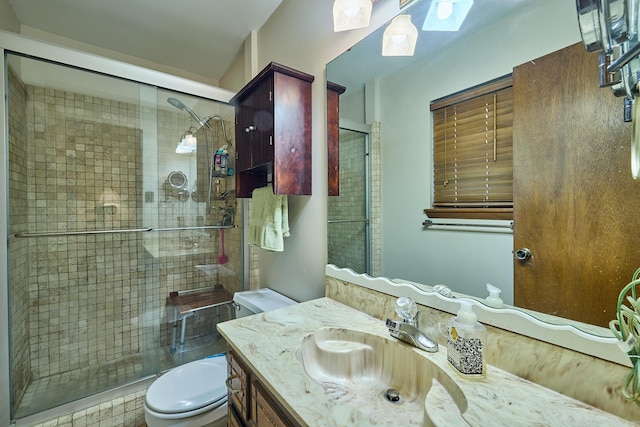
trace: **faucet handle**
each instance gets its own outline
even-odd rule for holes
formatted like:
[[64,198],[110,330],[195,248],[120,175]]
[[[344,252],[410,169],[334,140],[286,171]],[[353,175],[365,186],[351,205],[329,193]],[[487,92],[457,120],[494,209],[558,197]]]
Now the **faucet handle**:
[[401,297],[397,299],[395,309],[396,313],[407,323],[415,323],[415,320],[418,313],[417,305],[415,303],[410,297]]

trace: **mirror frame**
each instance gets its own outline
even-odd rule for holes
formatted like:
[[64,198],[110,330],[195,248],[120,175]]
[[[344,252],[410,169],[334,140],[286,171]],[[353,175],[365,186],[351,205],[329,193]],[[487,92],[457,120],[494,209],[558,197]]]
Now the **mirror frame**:
[[[412,298],[417,303],[450,314],[456,314],[460,307],[460,298],[467,298],[473,302],[475,312],[479,321],[484,324],[492,326],[605,360],[629,367],[633,366],[628,356],[618,345],[618,341],[611,332],[609,336],[594,335],[583,330],[596,327],[578,322],[566,323],[567,319],[546,315],[547,321],[541,320],[538,312],[535,316],[518,308],[507,306],[503,308],[493,308],[479,302],[476,298],[461,294],[455,294],[451,299],[433,291],[429,285],[421,285],[422,289],[418,287],[416,283],[405,282],[398,283],[384,277],[374,277],[364,274],[358,274],[347,268],[340,268],[328,263],[325,269],[326,276],[396,297],[407,296]],[[563,323],[551,323],[555,318]]]

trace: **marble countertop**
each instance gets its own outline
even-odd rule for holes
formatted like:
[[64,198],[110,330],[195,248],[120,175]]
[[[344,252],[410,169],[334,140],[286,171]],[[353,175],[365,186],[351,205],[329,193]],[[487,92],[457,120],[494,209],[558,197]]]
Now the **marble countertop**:
[[[363,402],[336,389],[336,384],[321,385],[308,377],[299,358],[299,350],[303,337],[321,328],[332,327],[361,331],[395,341],[382,321],[328,298],[321,298],[268,312],[220,323],[217,328],[232,348],[242,356],[260,380],[290,413],[293,418],[303,426],[431,425],[464,426],[632,426],[636,424],[520,378],[492,366],[487,366],[487,378],[480,380],[469,380],[457,375],[447,363],[445,346],[436,353],[427,353],[411,347],[413,351],[439,367],[446,377],[454,382],[463,395],[452,396],[435,380],[426,397],[426,410],[429,420],[423,422],[421,413],[403,420],[385,400]],[[575,378],[577,383],[588,379]],[[395,345],[407,345],[398,341]]]

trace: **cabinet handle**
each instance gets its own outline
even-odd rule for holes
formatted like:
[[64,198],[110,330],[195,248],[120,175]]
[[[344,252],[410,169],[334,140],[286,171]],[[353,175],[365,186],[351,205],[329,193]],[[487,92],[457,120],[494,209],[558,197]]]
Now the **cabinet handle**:
[[256,129],[255,128],[253,125],[248,126],[250,127],[245,128],[245,132],[248,133]]
[[233,395],[241,395],[241,398],[244,394],[244,392],[242,388],[238,389],[234,388],[231,382],[235,379],[239,379],[241,383],[241,388],[242,386],[242,379],[240,375],[236,374],[232,374],[226,379],[226,383],[229,393]]

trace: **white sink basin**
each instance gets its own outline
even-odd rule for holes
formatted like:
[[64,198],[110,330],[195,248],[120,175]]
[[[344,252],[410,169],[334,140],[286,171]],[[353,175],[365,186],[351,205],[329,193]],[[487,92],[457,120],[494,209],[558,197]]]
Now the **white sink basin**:
[[[382,425],[437,425],[436,419],[455,421],[452,425],[466,425],[460,416],[467,408],[466,399],[457,384],[439,367],[412,347],[394,340],[360,331],[338,328],[322,328],[303,338],[298,356],[308,377],[324,388],[326,393],[337,403],[336,408],[345,412],[346,420],[355,425],[377,424]],[[444,418],[425,407],[425,400],[430,407],[434,402],[434,409],[445,409],[449,412],[453,409],[456,414],[449,414]],[[399,399],[395,401],[394,392],[399,394]]]

